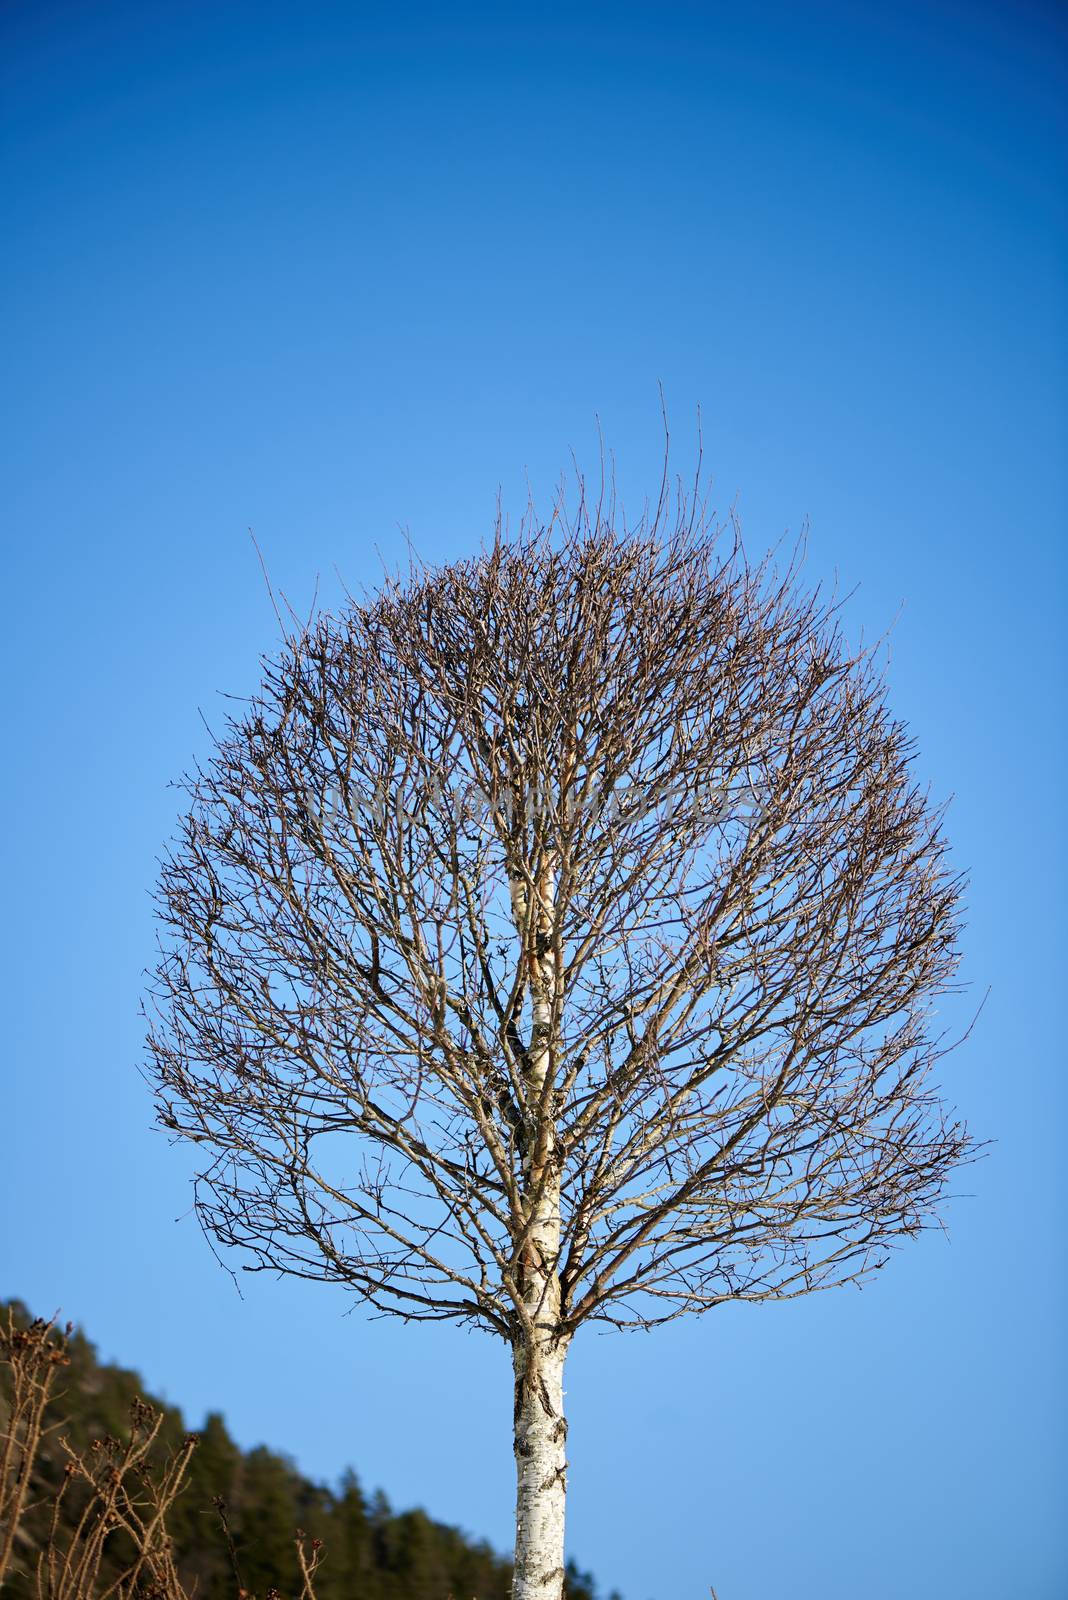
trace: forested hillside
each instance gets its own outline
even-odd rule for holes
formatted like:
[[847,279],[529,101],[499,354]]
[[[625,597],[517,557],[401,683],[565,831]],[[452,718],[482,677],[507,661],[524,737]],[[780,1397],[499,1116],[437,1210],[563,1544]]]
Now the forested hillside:
[[[352,1470],[333,1488],[308,1481],[284,1455],[262,1445],[244,1452],[232,1440],[220,1412],[211,1412],[200,1429],[185,1484],[167,1517],[181,1578],[199,1600],[232,1600],[243,1590],[248,1596],[297,1595],[302,1588],[294,1533],[300,1528],[321,1544],[322,1560],[314,1581],[319,1600],[510,1600],[511,1566],[487,1545],[436,1521],[421,1509],[394,1512],[380,1490],[368,1496]],[[190,1430],[180,1411],[147,1395],[138,1374],[99,1361],[93,1344],[77,1329],[67,1340],[67,1357],[44,1420],[49,1429],[38,1452],[29,1497],[5,1590],[15,1600],[29,1600],[36,1592],[37,1557],[48,1541],[52,1506],[69,1457],[62,1440],[80,1455],[93,1450],[95,1440],[128,1438],[132,1405],[141,1398],[164,1414],[157,1446],[161,1456],[180,1449]],[[572,1600],[596,1600],[594,1581],[570,1565],[565,1593]],[[67,1492],[59,1512],[72,1531],[81,1507],[77,1492]],[[0,1434],[8,1433],[9,1395],[6,1385],[0,1393]],[[9,1302],[19,1324],[28,1325],[31,1316],[18,1302]]]

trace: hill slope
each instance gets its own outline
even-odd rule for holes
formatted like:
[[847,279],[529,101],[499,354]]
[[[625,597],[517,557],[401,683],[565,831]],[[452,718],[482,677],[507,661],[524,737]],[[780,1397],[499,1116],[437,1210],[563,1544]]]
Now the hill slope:
[[[238,1589],[261,1597],[276,1589],[284,1596],[300,1592],[293,1532],[299,1527],[323,1542],[324,1559],[315,1581],[318,1600],[466,1600],[510,1600],[511,1563],[457,1529],[434,1521],[421,1509],[395,1513],[381,1491],[367,1497],[351,1470],[332,1488],[304,1478],[286,1456],[264,1446],[243,1452],[230,1437],[221,1413],[212,1411],[204,1421],[186,1485],[167,1522],[183,1577],[201,1600],[231,1600]],[[95,1348],[80,1331],[72,1332],[68,1346],[69,1363],[46,1420],[57,1426],[42,1447],[32,1498],[36,1503],[22,1523],[26,1535],[20,1568],[4,1585],[13,1600],[31,1600],[35,1551],[46,1541],[51,1497],[61,1481],[65,1459],[60,1437],[81,1453],[97,1438],[127,1436],[131,1403],[141,1397],[165,1415],[159,1442],[168,1449],[178,1448],[189,1430],[179,1410],[149,1396],[137,1374],[99,1361]],[[565,1593],[569,1600],[596,1600],[594,1581],[570,1565]],[[220,1520],[217,1501],[223,1501],[232,1534],[238,1577]],[[25,1307],[10,1301],[20,1324],[31,1320]],[[7,1394],[0,1392],[0,1423],[6,1422]],[[73,1517],[77,1508],[67,1497],[64,1513]]]

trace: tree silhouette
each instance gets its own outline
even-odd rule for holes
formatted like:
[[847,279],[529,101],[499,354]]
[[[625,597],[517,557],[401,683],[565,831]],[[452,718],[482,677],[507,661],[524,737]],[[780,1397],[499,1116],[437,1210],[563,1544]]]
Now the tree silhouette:
[[948,869],[939,819],[911,774],[911,739],[890,713],[874,655],[846,649],[834,601],[801,590],[796,565],[749,567],[740,545],[680,491],[634,529],[620,531],[614,506],[558,503],[553,518],[439,570],[418,564],[342,614],[292,626],[249,705],[228,723],[207,766],[188,780],[189,811],[160,878],[163,935],[151,1046],[163,1124],[205,1148],[196,1201],[207,1231],[247,1253],[247,1265],[342,1283],[387,1313],[476,1324],[508,1341],[514,1357],[517,1506],[514,1595],[559,1600],[564,1579],[564,1356],[581,1323],[644,1327],[736,1300],[772,1300],[863,1277],[926,1223],[969,1138],[942,1110],[929,1076],[941,1049],[930,1003],[953,982],[959,883]]

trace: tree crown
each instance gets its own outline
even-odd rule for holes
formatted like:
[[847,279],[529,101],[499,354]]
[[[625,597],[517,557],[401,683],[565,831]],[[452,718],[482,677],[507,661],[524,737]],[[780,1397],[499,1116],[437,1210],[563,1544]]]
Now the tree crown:
[[[471,1319],[514,1339],[533,1243],[559,1286],[558,1319],[568,1332],[587,1318],[642,1326],[729,1300],[780,1297],[863,1276],[927,1221],[969,1138],[943,1110],[930,1079],[940,1048],[931,1001],[953,983],[959,890],[935,813],[911,773],[912,741],[889,711],[873,655],[846,649],[834,601],[801,591],[795,567],[749,566],[740,547],[680,497],[673,511],[622,535],[587,504],[437,570],[417,564],[366,600],[292,630],[248,706],[229,721],[208,764],[188,781],[189,809],[160,879],[163,937],[150,1042],[164,1124],[209,1148],[197,1199],[207,1229],[248,1252],[249,1264],[347,1283],[378,1307],[407,1317]],[[548,1196],[559,1220],[549,1247],[538,1232]]]

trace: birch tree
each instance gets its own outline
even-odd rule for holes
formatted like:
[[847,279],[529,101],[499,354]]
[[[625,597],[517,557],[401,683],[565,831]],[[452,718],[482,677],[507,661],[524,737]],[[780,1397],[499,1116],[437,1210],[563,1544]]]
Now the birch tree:
[[890,712],[874,655],[847,648],[834,600],[803,590],[796,567],[749,566],[739,542],[680,494],[632,529],[584,501],[439,569],[418,563],[342,611],[288,627],[254,697],[229,720],[204,767],[186,780],[188,810],[160,877],[161,950],[149,1047],[163,1125],[201,1146],[196,1208],[213,1240],[243,1250],[246,1267],[329,1281],[408,1321],[456,1320],[506,1340],[514,1366],[515,1600],[559,1600],[564,1585],[565,1357],[584,1323],[643,1328],[735,1301],[773,1301],[864,1278],[931,1221],[949,1173],[970,1148],[931,1081],[943,1045],[933,1005],[954,982],[959,891],[935,811],[913,775],[911,737]]

